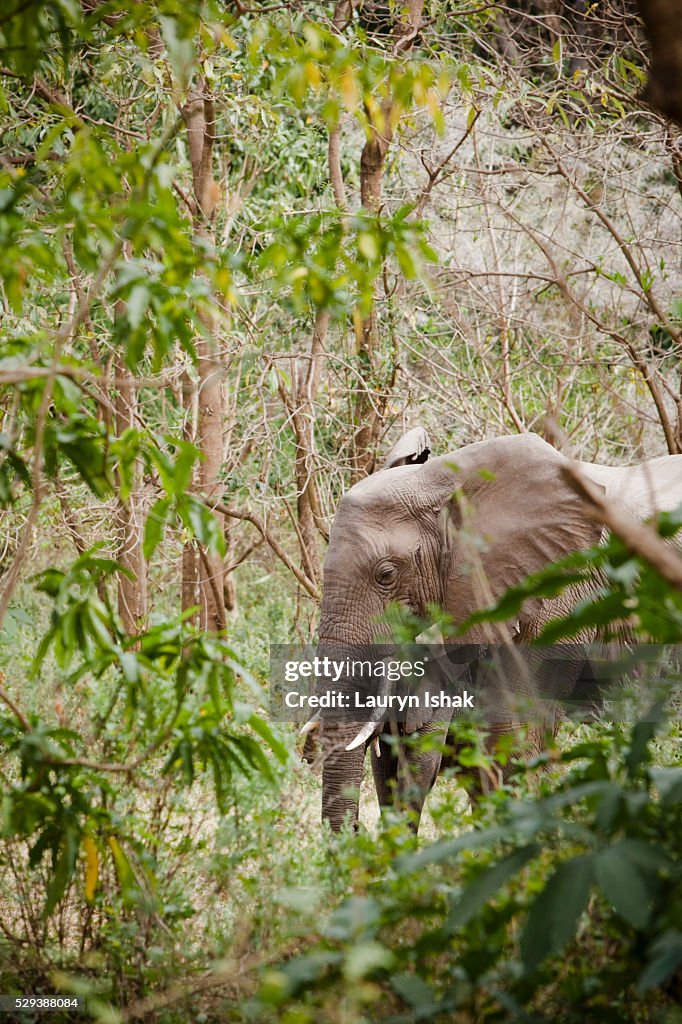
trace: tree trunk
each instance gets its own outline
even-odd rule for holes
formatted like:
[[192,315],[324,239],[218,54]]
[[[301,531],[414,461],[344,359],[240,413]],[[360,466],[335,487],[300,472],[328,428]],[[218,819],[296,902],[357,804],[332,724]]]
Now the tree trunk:
[[[224,370],[214,345],[215,323],[208,313],[201,316],[207,331],[196,343],[199,375],[197,445],[203,456],[198,472],[198,484],[202,495],[209,505],[220,501],[222,493],[221,471],[222,466],[224,416],[223,385]],[[212,161],[215,138],[215,111],[214,102],[205,80],[201,79],[197,87],[191,91],[181,111],[187,130],[194,194],[194,228],[199,239],[209,239],[209,227],[220,193],[212,174]],[[226,624],[224,593],[224,567],[222,557],[199,548],[198,558],[188,555],[183,566],[183,607],[196,579],[200,628],[212,631],[224,631]],[[224,527],[223,516],[214,512],[219,521],[221,532]]]
[[[183,548],[182,563],[181,603],[182,612],[199,605],[199,554],[196,542],[188,541]],[[185,418],[183,435],[184,439],[192,443],[196,443],[196,388],[189,376],[185,372],[182,383],[182,400]],[[197,615],[193,615],[188,621],[195,625]]]
[[330,312],[319,310],[315,322],[309,358],[296,366],[293,384],[293,411],[292,420],[296,441],[295,469],[297,488],[297,513],[303,570],[317,586],[321,582],[322,574],[318,549],[321,517],[315,481],[314,448],[315,402],[319,387],[324,344],[330,320]]
[[[351,464],[351,484],[356,482],[373,471],[375,458],[375,447],[380,435],[395,374],[395,368],[382,380],[377,380],[380,340],[375,294],[369,313],[356,328],[356,345],[359,378],[353,403],[353,421],[355,425]],[[394,133],[395,105],[393,97],[388,96],[381,105],[380,116],[370,123],[369,136],[362,151],[360,165],[360,181],[361,203],[367,212],[378,216],[382,205],[382,181],[386,158]],[[393,36],[394,52],[405,53],[411,49],[421,24],[424,0],[410,0],[405,6],[403,20],[396,26]]]
[[[118,610],[126,634],[134,634],[138,632],[147,614],[147,568],[143,553],[143,537],[144,513],[141,492],[141,475],[139,466],[135,464],[132,469],[133,485],[127,498],[119,500],[116,516],[116,527],[119,540],[118,560],[124,571],[118,574]],[[114,400],[116,437],[120,437],[127,429],[136,427],[137,395],[133,379],[121,352],[116,352],[111,365],[115,377]],[[115,316],[125,315],[126,305],[121,299],[115,303]]]
[[[197,345],[199,368],[199,417],[197,443],[203,457],[199,467],[199,486],[201,494],[210,505],[221,500],[223,486],[221,481],[223,416],[223,367],[212,351],[212,342],[202,338]],[[226,625],[222,555],[200,550],[199,579],[200,627],[213,631],[223,631]],[[223,517],[214,513],[220,520],[221,531],[224,527]]]

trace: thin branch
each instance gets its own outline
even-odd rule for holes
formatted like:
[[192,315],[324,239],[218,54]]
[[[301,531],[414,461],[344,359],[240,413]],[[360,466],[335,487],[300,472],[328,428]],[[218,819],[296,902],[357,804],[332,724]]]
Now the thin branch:
[[313,599],[319,602],[321,598],[320,591],[310,579],[296,566],[287,553],[267,529],[262,520],[255,513],[234,509],[218,502],[211,502],[210,506],[213,510],[233,519],[249,522],[259,531],[266,542],[277,556],[292,573],[301,585]]
[[206,577],[211,588],[216,607],[220,607],[224,602],[224,598],[219,591],[216,579],[216,575],[214,571],[205,548],[201,545],[198,545],[200,556],[206,573]]
[[657,410],[659,421],[664,433],[669,453],[676,454],[679,450],[674,430],[667,412],[663,395],[653,370],[642,353],[638,351],[635,345],[618,332],[602,323],[583,301],[572,290],[555,257],[550,246],[540,233],[518,218],[510,209],[501,207],[506,216],[510,219],[533,240],[545,257],[553,274],[556,285],[569,303],[569,309],[573,306],[578,310],[603,333],[610,337],[626,350],[633,364],[640,373],[650,393]]
[[88,375],[87,371],[82,367],[57,364],[54,368],[28,366],[10,370],[0,370],[0,386],[14,385],[23,383],[34,379],[49,378],[53,375],[67,377],[74,379]]
[[225,574],[231,573],[242,564],[257,550],[265,543],[265,538],[261,536],[259,539],[251,544],[240,554],[236,558],[231,564],[225,567]]
[[[18,720],[26,732],[32,732],[32,727],[27,717],[15,703],[1,684],[0,687],[0,698],[7,706]],[[4,682],[4,674],[0,672],[0,682]]]
[[[442,172],[460,148],[470,136],[481,114],[480,110],[476,109],[474,115],[462,136],[444,158],[434,168],[429,168],[422,158],[422,164],[427,172],[428,181],[420,193],[415,206],[414,215],[417,219],[421,218],[425,207],[432,190],[446,176]],[[482,173],[479,167],[478,174]]]
[[647,280],[644,273],[637,262],[630,246],[608,214],[597,204],[593,202],[577,180],[571,177],[559,158],[554,153],[544,137],[540,135],[540,140],[550,154],[554,157],[558,171],[562,175],[569,186],[573,188],[588,209],[597,217],[616,243],[633,274],[641,291],[641,296],[660,325],[666,328],[677,345],[682,345],[682,333],[671,321],[661,306],[653,292],[651,282]]

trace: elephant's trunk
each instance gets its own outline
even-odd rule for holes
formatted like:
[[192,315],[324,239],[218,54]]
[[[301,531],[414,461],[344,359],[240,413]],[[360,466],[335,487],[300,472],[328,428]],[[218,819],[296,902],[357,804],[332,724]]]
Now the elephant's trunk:
[[[320,737],[323,754],[323,774],[322,819],[328,821],[334,831],[339,831],[345,820],[355,828],[358,820],[359,792],[362,779],[365,753],[368,741],[376,730],[376,724],[353,718],[351,710],[342,715],[322,710],[320,718],[321,724]],[[317,654],[320,659],[327,657],[335,661],[364,661],[376,659],[376,652],[369,647],[324,640],[318,645]],[[320,691],[329,688],[349,693],[351,709],[354,705],[353,696],[358,687],[358,681],[350,673],[332,684],[327,680],[322,680],[318,687]],[[387,650],[382,647],[382,655]]]
[[345,821],[353,827],[357,827],[359,807],[359,793],[362,780],[365,752],[365,743],[351,751],[346,751],[345,746],[350,743],[357,731],[357,723],[335,723],[332,728],[325,728],[323,736],[324,760],[323,769],[322,819],[329,822],[333,831],[338,832]]

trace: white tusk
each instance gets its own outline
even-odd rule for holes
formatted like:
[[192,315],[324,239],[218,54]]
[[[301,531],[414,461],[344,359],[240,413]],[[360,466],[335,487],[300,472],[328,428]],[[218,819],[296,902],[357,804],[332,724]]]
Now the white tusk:
[[381,758],[380,742],[378,734],[374,739],[374,751],[377,758]]
[[320,724],[320,712],[318,711],[300,730],[300,735],[305,735],[317,728]]
[[374,733],[380,725],[379,721],[374,722],[368,722],[360,731],[353,741],[346,746],[345,750],[349,752],[366,742]]

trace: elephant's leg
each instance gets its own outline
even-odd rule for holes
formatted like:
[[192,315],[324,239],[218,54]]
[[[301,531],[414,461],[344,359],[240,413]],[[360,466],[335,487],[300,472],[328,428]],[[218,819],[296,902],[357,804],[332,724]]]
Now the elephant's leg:
[[420,738],[429,737],[434,745],[428,740],[424,743],[418,742],[414,745],[380,743],[380,756],[377,756],[373,745],[371,757],[374,780],[380,807],[393,805],[411,811],[410,824],[417,832],[426,797],[435,783],[441,765],[441,748],[447,734],[447,727],[442,724],[422,728],[419,733]]
[[375,787],[380,808],[391,806],[397,802],[398,759],[394,745],[380,740],[379,745],[380,754],[377,755],[375,741],[370,742],[371,755],[371,763]]

